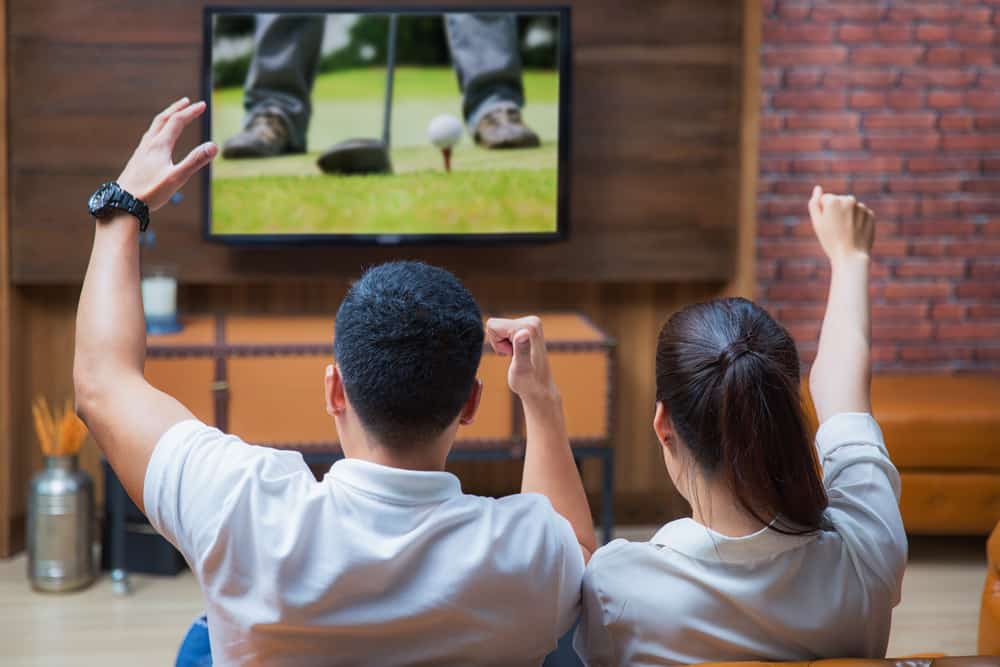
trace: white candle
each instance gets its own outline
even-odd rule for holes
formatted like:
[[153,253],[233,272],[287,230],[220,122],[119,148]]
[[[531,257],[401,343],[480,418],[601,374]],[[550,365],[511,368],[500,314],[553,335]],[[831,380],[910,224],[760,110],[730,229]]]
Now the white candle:
[[171,318],[176,316],[176,300],[177,282],[174,277],[165,275],[155,275],[142,278],[141,289],[144,311],[146,318]]

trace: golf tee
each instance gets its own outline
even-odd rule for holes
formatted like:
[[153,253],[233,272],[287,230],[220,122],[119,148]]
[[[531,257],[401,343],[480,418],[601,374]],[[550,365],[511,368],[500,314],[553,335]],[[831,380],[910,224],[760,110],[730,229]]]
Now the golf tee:
[[451,173],[451,160],[452,148],[443,148],[441,149],[444,160],[445,169],[447,173]]

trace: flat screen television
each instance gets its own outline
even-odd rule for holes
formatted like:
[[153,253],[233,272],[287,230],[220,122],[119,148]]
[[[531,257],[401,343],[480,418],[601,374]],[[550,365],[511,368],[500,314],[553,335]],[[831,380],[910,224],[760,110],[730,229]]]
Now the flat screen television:
[[204,14],[204,94],[209,103],[203,130],[222,150],[206,173],[205,231],[209,239],[231,243],[318,242],[405,243],[535,241],[562,239],[567,233],[570,73],[570,10],[562,6],[466,8],[449,6],[447,10],[406,7],[352,9],[207,7]]

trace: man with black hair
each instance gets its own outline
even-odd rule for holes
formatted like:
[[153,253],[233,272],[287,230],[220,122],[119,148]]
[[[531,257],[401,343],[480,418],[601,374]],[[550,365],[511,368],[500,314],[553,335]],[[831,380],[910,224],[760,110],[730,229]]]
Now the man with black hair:
[[596,545],[591,517],[566,436],[559,394],[551,376],[538,318],[488,321],[486,335],[497,353],[513,356],[507,381],[523,403],[527,442],[521,494],[495,500],[462,494],[458,478],[443,470],[459,425],[473,420],[483,388],[476,375],[484,340],[480,311],[469,292],[447,271],[416,262],[395,262],[370,269],[353,285],[337,313],[334,361],[325,371],[325,407],[335,423],[345,455],[318,483],[298,453],[251,446],[200,422],[180,403],[144,380],[145,333],[139,287],[138,236],[140,225],[219,150],[203,143],[175,166],[170,155],[184,127],[204,112],[204,102],[191,104],[185,97],[156,117],[116,183],[103,186],[89,202],[97,221],[93,249],[78,308],[74,370],[77,407],[126,490],[156,528],[181,550],[205,593],[214,661],[221,664],[298,665],[537,665],[576,620],[584,562]]

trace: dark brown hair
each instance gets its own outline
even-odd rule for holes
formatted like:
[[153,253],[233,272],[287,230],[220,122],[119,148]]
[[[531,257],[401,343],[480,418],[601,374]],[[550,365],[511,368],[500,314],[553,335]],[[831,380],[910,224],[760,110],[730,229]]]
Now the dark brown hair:
[[783,533],[800,534],[818,530],[828,500],[820,478],[800,399],[798,354],[792,336],[763,309],[743,298],[727,298],[689,306],[671,316],[660,332],[656,361],[656,398],[666,406],[674,428],[704,473],[727,483],[740,506],[763,524]]

